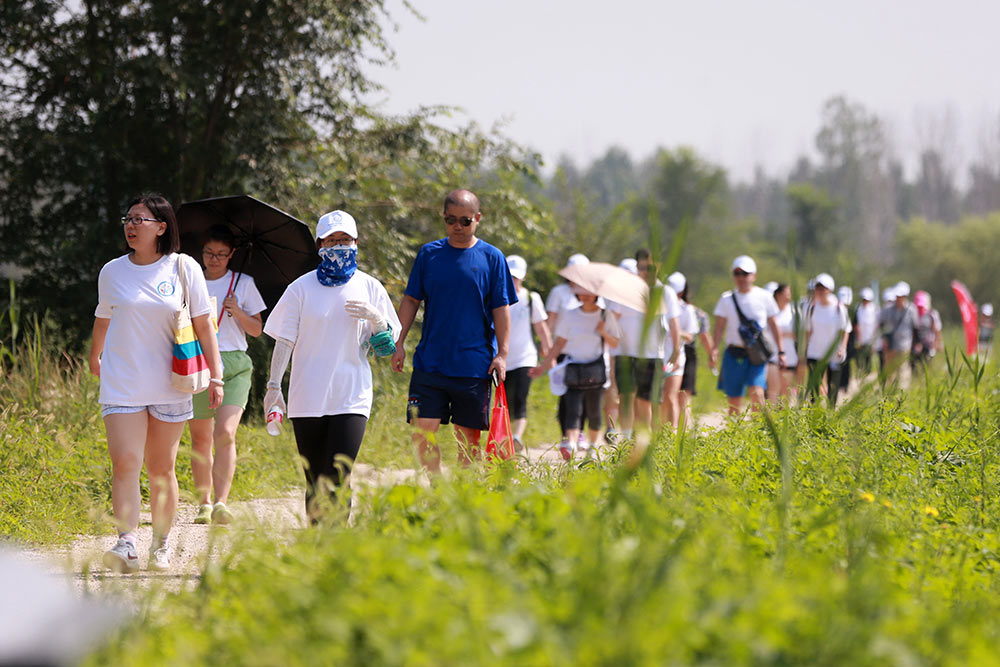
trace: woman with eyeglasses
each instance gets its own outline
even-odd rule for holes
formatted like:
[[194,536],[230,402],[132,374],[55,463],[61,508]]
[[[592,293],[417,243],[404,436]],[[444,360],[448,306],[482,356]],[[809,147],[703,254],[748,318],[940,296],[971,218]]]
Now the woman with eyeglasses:
[[[91,372],[100,378],[100,398],[112,467],[112,506],[118,529],[118,542],[102,556],[105,566],[120,573],[139,569],[136,538],[140,507],[140,473],[144,462],[149,479],[152,532],[148,568],[161,571],[169,568],[168,536],[179,501],[175,462],[184,423],[192,417],[192,397],[171,386],[174,337],[174,317],[186,287],[193,328],[205,354],[211,374],[208,403],[213,409],[223,402],[223,370],[214,329],[210,323],[211,307],[203,273],[193,259],[177,252],[180,245],[177,221],[171,204],[160,195],[143,195],[132,202],[122,222],[129,253],[107,263],[99,273],[99,295],[89,359]],[[182,285],[178,269],[181,261],[186,285]]]
[[[191,463],[193,478],[200,502],[198,512],[194,520],[195,524],[229,524],[233,517],[226,505],[236,466],[236,433],[249,397],[253,365],[248,353],[247,335],[258,337],[263,329],[261,314],[266,306],[251,276],[230,271],[228,266],[236,244],[235,236],[227,225],[215,225],[209,229],[202,251],[205,278],[209,294],[217,299],[219,329],[218,336],[226,390],[222,404],[217,408],[210,407],[208,391],[196,394],[193,399],[194,416],[189,422],[193,449]],[[210,502],[214,493],[214,505]]]
[[[355,218],[343,211],[332,211],[319,218],[315,241],[321,261],[316,271],[303,275],[289,285],[269,316],[263,332],[275,340],[264,404],[265,413],[278,406],[291,420],[298,451],[305,463],[306,511],[312,523],[318,522],[324,512],[323,497],[336,501],[338,490],[346,486],[353,463],[359,453],[373,402],[373,380],[368,358],[369,350],[377,356],[392,356],[401,327],[388,293],[378,280],[357,268],[358,234]],[[287,410],[280,385],[291,360]]]

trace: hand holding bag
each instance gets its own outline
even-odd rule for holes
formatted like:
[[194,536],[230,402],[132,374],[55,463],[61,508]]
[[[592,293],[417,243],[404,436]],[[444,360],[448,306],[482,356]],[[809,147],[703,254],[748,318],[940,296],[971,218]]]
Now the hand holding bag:
[[[171,384],[174,389],[189,394],[196,394],[209,388],[211,375],[204,352],[192,326],[189,303],[189,296],[184,259],[185,255],[178,253],[177,264],[177,272],[181,290],[182,301],[181,306],[174,314],[174,337]],[[214,315],[216,305],[212,303],[212,313],[210,317],[213,331],[217,331]]]
[[495,398],[490,421],[490,425],[486,447],[486,455],[488,459],[498,458],[502,460],[508,460],[514,456],[513,434],[510,422],[508,405],[504,383],[499,381],[494,370],[494,382],[496,387]]
[[746,348],[749,361],[754,365],[766,364],[773,354],[761,328],[757,321],[748,319],[742,312],[740,308],[734,291],[731,296],[741,323],[738,330]]

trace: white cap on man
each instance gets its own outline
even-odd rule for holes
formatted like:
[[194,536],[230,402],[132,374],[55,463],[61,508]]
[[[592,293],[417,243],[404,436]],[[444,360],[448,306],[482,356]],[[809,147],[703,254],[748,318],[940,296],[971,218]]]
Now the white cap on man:
[[890,302],[895,301],[896,295],[893,287],[883,289],[882,296],[883,302]]
[[875,296],[873,290],[869,287],[864,287],[859,291],[859,295],[862,301],[874,301]]
[[518,255],[511,255],[506,258],[507,263],[511,276],[519,280],[523,280],[526,276],[527,266],[526,260],[522,257]]
[[679,294],[684,291],[686,284],[686,278],[684,274],[678,271],[671,274],[668,278],[668,284],[675,292]]
[[349,214],[343,211],[337,210],[325,214],[320,218],[317,225],[316,234],[316,239],[323,239],[338,231],[344,232],[354,239],[358,238],[357,226],[354,218]]
[[910,285],[904,281],[900,281],[893,289],[894,294],[896,298],[901,297],[908,297],[910,293]]
[[637,262],[634,258],[625,258],[619,263],[619,267],[626,270],[633,274],[638,275]]
[[853,300],[853,290],[848,286],[842,286],[838,288],[837,293],[838,300],[843,304],[848,306],[852,304]]
[[757,271],[757,267],[755,262],[749,255],[740,255],[733,260],[731,270],[740,270],[750,274],[755,274]]
[[577,253],[570,256],[565,267],[569,267],[579,265],[585,265],[590,263],[589,258],[585,255],[581,253]]
[[826,273],[821,273],[815,277],[814,281],[816,285],[821,285],[831,292],[835,289],[835,284],[834,280],[830,274]]

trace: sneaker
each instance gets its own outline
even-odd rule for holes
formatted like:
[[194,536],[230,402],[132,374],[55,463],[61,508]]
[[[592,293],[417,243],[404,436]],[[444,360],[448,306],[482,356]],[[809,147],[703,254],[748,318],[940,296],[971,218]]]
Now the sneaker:
[[572,458],[573,454],[573,449],[570,444],[568,440],[565,439],[559,443],[559,451],[563,459],[568,461]]
[[525,450],[525,447],[523,442],[517,435],[513,435],[512,438],[513,443],[515,452],[521,452]]
[[202,525],[211,523],[212,517],[212,511],[213,509],[211,504],[202,504],[199,508],[193,523]]
[[211,514],[211,519],[214,524],[227,525],[231,523],[233,519],[233,515],[223,502],[217,502],[212,509]]
[[102,561],[104,566],[115,572],[122,573],[135,572],[139,567],[139,561],[135,545],[124,538],[119,538],[114,547],[104,553]]
[[165,539],[157,541],[155,538],[152,544],[151,544],[147,569],[159,571],[166,571],[170,569],[169,555],[169,550]]

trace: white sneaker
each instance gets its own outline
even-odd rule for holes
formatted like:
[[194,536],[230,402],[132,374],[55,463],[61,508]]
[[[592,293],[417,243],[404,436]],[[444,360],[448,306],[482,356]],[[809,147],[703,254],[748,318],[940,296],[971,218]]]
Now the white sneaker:
[[139,561],[135,545],[123,538],[119,538],[117,542],[111,549],[104,553],[102,560],[103,565],[114,572],[123,573],[135,572],[139,567]]
[[165,539],[159,541],[158,547],[155,538],[150,548],[148,565],[146,569],[160,571],[165,571],[170,569],[170,564],[169,559],[170,553]]

